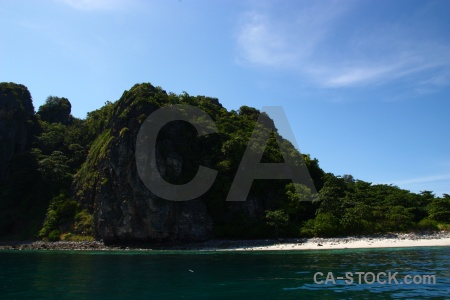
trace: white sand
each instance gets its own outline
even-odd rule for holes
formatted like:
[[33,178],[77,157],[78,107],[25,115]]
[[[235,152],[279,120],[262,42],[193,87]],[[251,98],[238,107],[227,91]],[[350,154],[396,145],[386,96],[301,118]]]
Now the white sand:
[[[302,244],[281,244],[262,247],[247,248],[247,250],[298,250],[335,249],[358,248],[376,248],[399,247],[408,247],[431,246],[450,246],[450,237],[445,239],[438,239],[416,240],[398,240],[394,239],[374,240],[371,241],[367,240],[358,240],[345,243],[325,242],[321,243],[319,247],[319,243],[315,243],[309,242]],[[235,249],[238,250],[245,250],[245,248]]]
[[390,238],[382,237],[346,238],[332,238],[328,239],[324,238],[315,238],[309,239],[304,242],[293,243],[289,242],[284,242],[276,243],[272,245],[256,246],[245,245],[245,243],[233,249],[229,248],[222,250],[243,251],[279,250],[324,250],[341,249],[372,248],[406,247],[446,246],[450,248],[450,235],[446,234],[446,236],[438,238],[422,237],[418,237],[414,235],[406,235],[408,234]]
[[[439,231],[441,232],[421,233],[393,233],[369,236],[322,238],[303,238],[252,240],[213,240],[197,243],[174,245],[160,245],[152,249],[163,250],[191,250],[214,251],[234,251],[287,250],[322,250],[368,248],[407,247],[415,247],[438,246],[447,247],[450,252],[450,231]],[[19,250],[112,250],[116,251],[137,250],[152,250],[149,248],[142,248],[111,246],[106,246],[100,242],[44,242],[40,241],[32,242],[0,242],[0,249]]]

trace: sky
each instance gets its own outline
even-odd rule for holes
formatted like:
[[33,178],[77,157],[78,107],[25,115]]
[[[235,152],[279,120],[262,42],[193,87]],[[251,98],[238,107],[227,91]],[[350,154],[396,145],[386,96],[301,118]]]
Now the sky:
[[228,111],[246,105],[260,109],[264,106],[282,106],[300,151],[318,159],[323,169],[336,175],[351,174],[354,178],[378,184],[392,184],[414,192],[429,190],[440,196],[444,193],[450,194],[450,69],[450,1],[383,0],[379,1],[220,0],[0,0],[0,81],[24,84],[30,91],[36,111],[49,95],[68,98],[72,104],[72,115],[85,119],[87,112],[102,107],[106,101],[115,101],[136,83],[148,82],[169,92],[216,97]]

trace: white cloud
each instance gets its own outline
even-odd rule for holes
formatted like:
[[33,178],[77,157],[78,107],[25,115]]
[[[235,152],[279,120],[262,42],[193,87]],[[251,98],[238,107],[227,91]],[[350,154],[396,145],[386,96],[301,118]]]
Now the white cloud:
[[[376,80],[381,77],[393,71],[393,68],[389,66],[364,67],[359,66],[346,70],[341,70],[338,74],[334,76],[330,76],[326,77],[326,74],[322,74],[325,78],[322,82],[324,86],[331,87],[340,87],[360,84]],[[326,73],[330,73],[333,71],[330,70],[326,70]]]
[[[242,64],[269,66],[274,67],[292,67],[301,63],[304,59],[308,58],[315,49],[317,45],[327,32],[329,23],[341,15],[345,11],[346,7],[335,2],[328,2],[328,5],[321,5],[321,2],[311,2],[312,5],[300,5],[295,12],[285,12],[288,18],[281,18],[274,16],[270,13],[271,9],[266,6],[262,9],[251,10],[243,14],[239,25],[237,37],[238,55],[238,62]],[[303,2],[297,2],[298,5]]]
[[294,2],[290,4],[291,11],[280,11],[276,6],[260,6],[244,13],[238,27],[237,42],[238,55],[236,60],[243,66],[262,66],[293,71],[301,76],[312,85],[324,88],[338,88],[385,84],[400,80],[410,80],[416,93],[430,93],[437,89],[450,85],[450,43],[434,41],[433,37],[410,29],[408,20],[395,23],[377,20],[378,23],[360,24],[342,26],[344,17],[352,17],[352,13],[358,13],[357,2]]
[[124,0],[58,0],[56,1],[62,2],[72,7],[73,8],[80,10],[88,11],[109,10],[115,10],[119,9],[123,7],[127,4],[128,1]]
[[442,174],[440,175],[436,175],[419,177],[400,180],[396,180],[384,182],[384,184],[391,184],[399,187],[413,192],[418,193],[425,190],[432,191],[435,195],[439,196],[445,193],[450,194],[450,174]]
[[[430,87],[441,87],[449,84],[448,73],[450,70],[450,47],[443,46],[421,41],[407,43],[404,41],[398,43],[403,45],[396,45],[391,41],[385,41],[384,46],[379,46],[377,50],[386,55],[379,55],[369,54],[364,58],[357,62],[352,62],[351,59],[343,60],[348,64],[354,64],[351,68],[340,67],[339,65],[335,65],[328,68],[321,74],[321,79],[320,84],[326,87],[344,87],[373,84],[378,84],[409,77],[430,71],[434,71],[431,75],[426,73],[425,79],[418,80],[416,83],[416,91],[423,90],[431,91]],[[402,49],[411,49],[406,51]]]
[[405,180],[395,181],[394,184],[399,185],[406,185],[417,184],[434,182],[447,181],[449,181],[450,179],[450,174],[445,174],[443,175],[439,175],[422,177],[409,179]]
[[238,42],[241,49],[243,51],[241,59],[242,62],[254,64],[274,66],[284,65],[295,58],[288,48],[288,42],[285,36],[273,28],[272,24],[266,15],[254,12],[246,14],[247,21],[242,27],[238,38]]

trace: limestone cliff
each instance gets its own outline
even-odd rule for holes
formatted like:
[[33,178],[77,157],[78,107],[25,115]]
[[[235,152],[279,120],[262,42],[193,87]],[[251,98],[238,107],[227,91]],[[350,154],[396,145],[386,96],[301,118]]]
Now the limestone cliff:
[[24,152],[31,144],[33,121],[34,123],[34,109],[30,93],[26,87],[22,85],[13,83],[0,83],[0,180],[7,176],[9,163],[14,155]]
[[[192,97],[185,93],[178,96],[147,83],[137,85],[125,92],[118,102],[108,104],[100,114],[108,115],[107,122],[99,129],[101,133],[93,143],[85,162],[75,177],[73,189],[77,195],[77,199],[82,206],[94,214],[94,229],[96,238],[108,242],[122,241],[205,240],[214,237],[228,237],[263,236],[266,229],[263,218],[266,210],[276,208],[285,196],[285,186],[290,180],[255,181],[246,201],[225,201],[260,112],[255,109],[244,107],[238,112],[225,110],[217,99],[201,96]],[[218,175],[213,185],[204,195],[189,201],[172,201],[161,199],[151,192],[144,184],[138,174],[135,155],[138,132],[146,118],[159,108],[172,104],[185,104],[198,107],[211,117],[218,129],[216,133],[200,136],[192,125],[183,121],[173,121],[163,127],[157,136],[156,149],[155,153],[158,171],[165,180],[173,184],[182,184],[190,182],[196,175],[200,165],[216,170]],[[268,143],[263,160],[281,162],[279,149],[273,137]],[[301,154],[287,141],[283,139],[283,143],[298,166],[302,162]],[[263,115],[267,124],[274,123],[267,115]],[[260,146],[265,145],[267,140],[259,140]],[[93,115],[86,122],[94,122]]]
[[[145,118],[161,105],[168,100],[168,95],[163,91],[148,84],[135,86],[116,103],[109,128],[94,142],[93,148],[100,148],[97,152],[93,153],[92,148],[88,162],[92,166],[83,166],[81,174],[78,174],[75,185],[81,192],[81,203],[92,206],[95,218],[95,238],[107,241],[193,240],[203,240],[212,236],[212,220],[207,212],[203,199],[183,202],[176,202],[159,199],[148,190],[139,178],[136,167],[135,154],[136,137],[141,124]],[[166,155],[161,155],[161,148],[157,158],[161,173],[173,172],[179,175],[186,164],[181,155],[175,150]],[[166,132],[166,136],[159,144],[171,149],[179,149],[180,145],[187,144],[186,137],[180,136],[180,127],[175,126]],[[84,169],[91,168],[83,174]]]

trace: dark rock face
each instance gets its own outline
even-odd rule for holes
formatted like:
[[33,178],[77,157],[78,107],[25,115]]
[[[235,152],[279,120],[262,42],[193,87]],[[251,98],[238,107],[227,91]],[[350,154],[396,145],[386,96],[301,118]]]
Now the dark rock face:
[[[135,133],[130,132],[127,136],[113,141],[110,145],[109,153],[101,165],[100,180],[103,184],[97,185],[97,192],[95,200],[96,237],[105,241],[168,240],[203,240],[209,238],[212,232],[212,222],[201,199],[189,201],[177,202],[159,199],[148,190],[138,176],[134,154],[135,145]],[[184,161],[178,156],[173,154],[171,158],[164,159],[159,156],[158,163],[161,169],[167,169],[169,164],[176,168],[176,172],[180,172]]]
[[29,91],[25,86],[12,83],[0,83],[0,179],[6,178],[7,174],[8,166],[12,158],[16,154],[20,154],[29,148],[32,134],[31,132],[34,121],[34,109]]
[[[107,107],[107,120],[102,132],[92,144],[87,159],[75,178],[73,189],[79,202],[83,208],[94,214],[94,227],[95,239],[107,242],[190,241],[210,240],[213,236],[242,236],[241,232],[249,231],[254,237],[266,230],[263,222],[265,211],[274,208],[285,193],[286,180],[277,180],[268,184],[263,181],[255,181],[247,197],[247,201],[225,201],[245,150],[250,133],[254,130],[259,111],[250,108],[240,116],[235,112],[227,112],[216,99],[203,96],[192,97],[187,94],[175,95],[147,83],[136,85],[124,93],[119,101]],[[195,128],[187,122],[177,120],[169,123],[159,129],[161,124],[154,124],[158,130],[155,150],[149,149],[156,156],[156,167],[145,171],[146,177],[156,183],[157,173],[167,182],[174,185],[188,184],[196,176],[200,165],[217,171],[217,176],[209,190],[197,198],[186,201],[173,201],[162,199],[148,189],[139,176],[136,161],[136,143],[139,131],[146,118],[160,108],[175,104],[185,104],[198,107],[209,115],[219,130],[200,137]],[[301,166],[301,155],[292,146],[287,150],[297,162],[295,167]],[[269,142],[262,138],[253,143],[253,148],[265,145]],[[266,156],[273,158],[280,154],[273,146]],[[138,162],[146,154],[140,152]],[[268,116],[266,122],[274,122]]]
[[[94,191],[86,194],[93,198],[96,239],[107,242],[164,241],[178,240],[183,241],[198,241],[212,238],[213,221],[207,211],[203,198],[179,202],[161,199],[154,195],[142,182],[137,171],[135,156],[136,138],[142,122],[149,115],[156,109],[158,104],[144,101],[139,101],[159,94],[162,97],[167,97],[165,91],[159,90],[150,85],[140,85],[131,89],[117,104],[112,119],[111,130],[105,135],[110,135],[102,157],[98,162],[97,167],[99,172],[97,181],[94,185]],[[164,145],[164,149],[173,149],[168,153],[163,153],[162,148],[157,148],[157,158],[159,171],[163,176],[170,171],[178,175],[182,172],[183,167],[186,163],[176,149],[190,138],[181,136],[178,126],[172,126],[157,145]]]

